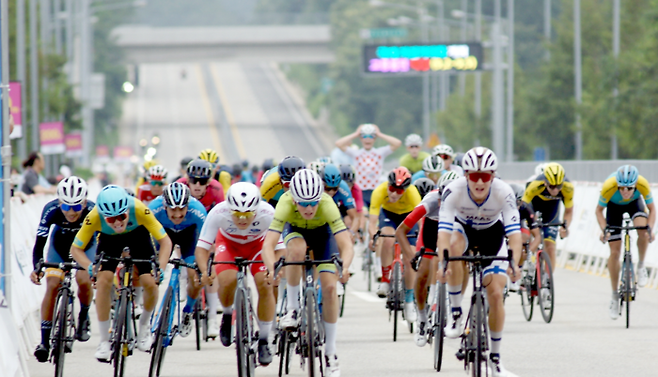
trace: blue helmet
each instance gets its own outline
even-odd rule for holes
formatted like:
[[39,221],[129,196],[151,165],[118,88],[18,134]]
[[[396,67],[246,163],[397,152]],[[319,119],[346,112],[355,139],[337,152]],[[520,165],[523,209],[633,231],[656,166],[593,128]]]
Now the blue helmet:
[[332,164],[326,164],[324,167],[324,171],[323,178],[324,182],[327,187],[339,187],[341,180],[341,173],[339,169],[336,165]]
[[616,179],[618,186],[623,187],[633,186],[637,183],[639,175],[636,167],[632,165],[624,165],[619,167],[616,174]]
[[101,215],[105,217],[112,217],[120,215],[124,213],[128,210],[128,201],[129,195],[125,189],[116,185],[109,185],[104,187],[98,196],[96,204]]

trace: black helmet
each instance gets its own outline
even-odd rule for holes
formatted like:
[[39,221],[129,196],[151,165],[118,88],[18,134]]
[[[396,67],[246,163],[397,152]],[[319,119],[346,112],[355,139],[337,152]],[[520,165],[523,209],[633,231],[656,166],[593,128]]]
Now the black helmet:
[[198,179],[210,178],[211,174],[212,167],[211,163],[205,160],[199,159],[195,159],[188,164],[187,169],[187,174],[189,177],[200,178]]
[[281,162],[278,166],[278,171],[281,181],[290,181],[296,172],[300,170],[305,168],[305,163],[301,158],[294,156],[286,156]]
[[427,178],[420,178],[414,182],[414,184],[418,190],[420,194],[421,198],[422,198],[428,193],[436,188],[435,184],[431,179]]
[[272,158],[267,158],[269,159],[265,159],[262,165],[262,171],[267,171],[271,169],[275,166],[274,162]]
[[181,168],[186,168],[191,161],[193,161],[193,158],[189,157],[183,157],[185,158],[181,159],[180,164]]

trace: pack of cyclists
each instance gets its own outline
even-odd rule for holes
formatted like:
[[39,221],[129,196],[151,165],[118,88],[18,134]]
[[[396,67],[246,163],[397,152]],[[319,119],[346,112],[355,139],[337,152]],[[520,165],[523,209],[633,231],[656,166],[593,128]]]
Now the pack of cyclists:
[[[338,140],[335,146],[351,157],[356,164],[333,164],[329,157],[307,163],[297,156],[287,156],[277,164],[271,159],[262,164],[268,170],[241,175],[259,179],[257,183],[233,182],[230,172],[220,166],[217,153],[208,148],[181,162],[181,175],[167,185],[167,170],[158,164],[147,166],[134,196],[121,186],[104,186],[95,203],[87,199],[86,181],[74,176],[59,182],[56,199],[44,206],[33,251],[34,267],[43,259],[53,263],[78,262],[76,276],[80,304],[75,339],[85,342],[90,338],[89,308],[93,300],[92,278],[95,282],[97,322],[101,337],[94,357],[103,362],[111,361],[110,311],[118,261],[97,262],[96,254],[119,258],[129,249],[133,259],[154,259],[156,263],[134,263],[135,284],[143,293],[143,307],[137,326],[137,349],[148,352],[152,345],[151,322],[167,263],[173,254],[198,268],[188,268],[184,277],[185,304],[179,334],[185,338],[192,332],[194,307],[205,285],[208,311],[208,337],[218,337],[226,348],[232,344],[233,305],[238,267],[224,263],[208,269],[210,256],[217,262],[233,261],[237,257],[263,262],[249,266],[258,292],[257,317],[259,336],[257,358],[260,365],[268,366],[274,358],[269,339],[273,329],[293,330],[300,325],[300,281],[303,267],[288,265],[280,276],[274,276],[276,262],[283,256],[287,262],[301,262],[310,251],[314,260],[327,260],[338,254],[346,273],[341,275],[334,264],[321,264],[316,268],[322,293],[325,376],[341,376],[336,347],[338,315],[338,293],[349,279],[355,244],[360,242],[376,255],[374,270],[379,281],[378,297],[389,295],[394,246],[398,242],[404,263],[404,319],[415,324],[415,344],[421,348],[427,341],[429,308],[438,282],[445,283],[450,301],[445,336],[458,339],[463,331],[462,296],[468,284],[469,267],[464,262],[450,262],[442,269],[443,249],[453,258],[475,250],[485,256],[506,256],[511,249],[512,260],[484,263],[483,277],[489,308],[489,364],[493,376],[507,376],[500,353],[505,316],[503,289],[517,290],[526,249],[535,251],[541,244],[555,267],[557,236],[567,237],[573,216],[573,187],[560,163],[542,164],[525,185],[509,184],[497,177],[498,159],[494,152],[481,146],[467,151],[456,165],[454,149],[442,143],[428,153],[422,152],[423,138],[413,133],[404,140],[409,153],[400,158],[400,166],[384,173],[383,160],[401,146],[401,140],[381,132],[375,124],[363,124],[353,133]],[[624,212],[629,214],[636,226],[655,225],[655,208],[647,180],[631,165],[623,165],[604,182],[595,215],[602,230],[601,241],[610,244],[609,269],[613,294],[609,317],[617,319],[619,311],[618,289],[621,235],[607,226],[620,226]],[[47,288],[41,309],[41,341],[33,354],[42,363],[49,359],[54,300],[63,275],[61,270],[33,271],[31,279],[37,285],[45,276]],[[644,261],[648,243],[654,240],[650,230],[639,230],[637,284],[646,286],[648,277]],[[564,227],[535,227],[535,212],[540,212],[544,223],[558,222],[562,202]],[[422,256],[417,273],[411,267],[411,261],[421,248],[439,256]],[[281,288],[287,291],[286,305],[277,324],[276,311]],[[356,137],[363,143],[359,150],[349,146]],[[221,326],[216,319],[220,302],[222,309]],[[382,139],[387,145],[375,148],[376,139]],[[389,235],[373,242],[373,234]]]

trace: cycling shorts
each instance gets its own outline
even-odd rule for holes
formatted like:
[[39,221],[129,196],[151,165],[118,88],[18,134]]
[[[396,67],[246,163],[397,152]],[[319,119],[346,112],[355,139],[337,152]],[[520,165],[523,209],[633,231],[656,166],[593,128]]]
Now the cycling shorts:
[[[283,230],[282,236],[286,246],[293,238],[303,238],[307,246],[312,252],[311,258],[315,260],[325,260],[329,259],[334,255],[338,255],[338,247],[334,236],[328,224],[322,226],[314,229],[298,228],[286,223]],[[330,272],[335,273],[335,266],[332,264],[326,264],[317,266],[318,272]]]
[[[195,249],[197,240],[196,233],[196,224],[194,224],[180,231],[175,231],[169,228],[165,228],[166,232],[170,238],[173,246],[178,245],[180,248],[181,258],[187,260],[187,258],[191,256],[194,257]],[[194,262],[194,259],[191,260]]]
[[[386,227],[392,227],[393,229],[397,229],[399,225],[403,223],[405,219],[410,212],[401,214],[397,214],[386,210],[382,208],[379,215],[379,229]],[[418,233],[419,226],[417,222],[409,232],[409,234],[413,234]],[[411,245],[414,246],[416,245],[416,237],[409,237],[408,239]]]
[[366,213],[367,214],[368,214],[368,210],[370,207],[371,201],[371,197],[374,190],[362,190],[362,193],[364,205]]
[[[129,247],[132,259],[148,260],[155,255],[155,249],[149,231],[142,225],[141,225],[128,233],[110,235],[102,233],[99,235],[98,252],[104,252],[107,256],[119,258],[125,247]],[[150,262],[133,263],[139,275],[148,274],[152,273],[152,266]],[[115,272],[119,262],[115,260],[112,260],[102,263],[100,271],[110,271]]]
[[[553,223],[559,221],[559,201],[546,201],[546,202],[538,200],[539,201],[533,201],[533,208],[535,212],[542,212],[542,223]],[[555,243],[559,231],[559,227],[544,227],[540,229],[542,230],[544,241],[549,241]]]
[[[606,221],[607,225],[616,226],[622,226],[623,216],[624,213],[628,213],[632,220],[638,217],[643,217],[647,218],[648,216],[644,202],[640,197],[624,205],[621,205],[610,202],[607,204]],[[621,230],[615,229],[610,232],[611,235],[607,242],[618,241],[622,238]]]
[[[483,229],[476,229],[458,220],[454,224],[454,231],[460,232],[466,238],[464,254],[471,250],[477,249],[482,256],[500,256],[504,257],[509,255],[504,241],[505,237],[505,232],[503,223],[499,220],[490,227]],[[483,269],[483,276],[490,274],[505,274],[509,265],[508,261],[487,261],[482,263]]]
[[[67,258],[63,258],[56,250],[51,236],[51,239],[46,257],[46,262],[51,263],[65,263],[72,262],[73,258],[69,255],[67,255]],[[56,277],[62,279],[64,278],[64,274],[63,270],[56,268],[46,268],[44,275],[46,278],[51,277]],[[85,250],[85,254],[90,261],[94,261],[96,253],[97,248],[97,244],[95,241],[91,241],[89,247]]]
[[[420,247],[425,247],[427,252],[432,252],[436,251],[437,246],[438,230],[438,221],[430,219],[426,217],[421,220],[422,225],[420,227],[419,239],[416,245],[416,251],[420,251]],[[423,258],[431,259],[434,257],[431,255],[423,255]]]
[[[258,261],[262,261],[262,253],[263,239],[257,240],[243,244],[237,243],[226,238],[220,233],[218,233],[215,242],[216,249],[214,260],[218,262],[233,262],[237,256],[249,260]],[[237,271],[238,270],[237,266],[230,264],[219,264],[214,266],[218,275],[224,271],[231,270]],[[260,272],[265,272],[267,269],[263,263],[254,263],[249,266],[252,276]]]

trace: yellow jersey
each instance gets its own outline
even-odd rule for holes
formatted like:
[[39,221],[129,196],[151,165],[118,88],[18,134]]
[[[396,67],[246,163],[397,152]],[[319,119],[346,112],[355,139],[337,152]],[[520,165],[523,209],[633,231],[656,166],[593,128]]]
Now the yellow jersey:
[[405,191],[403,195],[395,202],[390,202],[388,199],[388,182],[384,182],[374,189],[372,193],[369,214],[374,216],[378,216],[381,208],[396,214],[403,214],[412,212],[417,205],[421,202],[421,197],[417,189],[414,185],[410,185]]
[[536,206],[537,200],[540,200],[544,202],[557,201],[563,200],[565,208],[569,208],[573,207],[573,203],[574,185],[565,177],[562,188],[556,196],[551,196],[546,188],[544,174],[538,176],[526,186],[522,201]]

